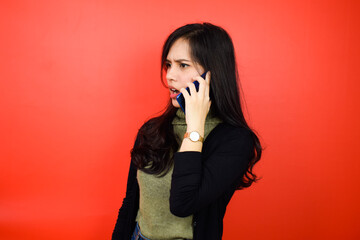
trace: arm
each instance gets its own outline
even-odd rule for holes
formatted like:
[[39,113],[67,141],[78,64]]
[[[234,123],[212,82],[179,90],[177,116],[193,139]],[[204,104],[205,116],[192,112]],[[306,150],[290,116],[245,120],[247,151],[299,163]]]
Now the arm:
[[202,159],[206,153],[205,152],[191,151],[178,152],[174,154],[174,170],[172,178],[170,197],[170,209],[173,214],[182,217],[188,216],[207,206],[217,199],[228,190],[235,186],[236,180],[243,176],[253,155],[253,142],[250,131],[240,128],[235,128],[219,138],[214,135],[218,144],[212,152],[206,159]]
[[[138,200],[137,198],[138,192],[136,175],[137,173],[137,169],[131,161],[128,175],[126,195],[123,201],[121,208],[119,209],[118,216],[112,235],[112,240],[119,239],[128,239],[127,236],[133,227],[131,222],[128,220],[131,219],[131,215],[134,214],[133,211],[138,209],[135,209]],[[137,138],[134,145],[135,147],[138,143],[138,138]]]

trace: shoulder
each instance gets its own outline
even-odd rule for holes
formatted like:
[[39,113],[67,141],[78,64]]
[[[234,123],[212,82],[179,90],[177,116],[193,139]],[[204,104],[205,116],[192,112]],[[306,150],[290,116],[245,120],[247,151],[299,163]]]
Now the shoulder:
[[152,118],[148,120],[147,120],[142,124],[138,130],[137,134],[137,138],[140,137],[138,136],[143,134],[141,133],[148,131],[148,130],[153,128],[155,126],[156,118]]
[[205,140],[204,145],[204,150],[209,151],[219,149],[226,151],[235,152],[238,150],[245,151],[243,150],[252,151],[254,148],[254,143],[253,132],[249,129],[243,127],[239,127],[235,126],[225,123],[221,123],[215,127]]
[[149,128],[154,125],[154,124],[156,120],[156,118],[151,118],[147,120],[141,125],[141,128],[140,126],[139,131],[145,128]]
[[246,128],[242,127],[234,126],[227,123],[219,123],[221,124],[217,125],[209,135],[209,138],[208,136],[209,141],[214,141],[220,138],[220,139],[229,138],[242,139],[240,140],[248,141],[252,139],[252,131]]
[[154,117],[145,121],[140,127],[137,132],[135,139],[135,146],[136,146],[141,142],[145,140],[146,136],[153,135],[157,133],[158,119],[158,117]]

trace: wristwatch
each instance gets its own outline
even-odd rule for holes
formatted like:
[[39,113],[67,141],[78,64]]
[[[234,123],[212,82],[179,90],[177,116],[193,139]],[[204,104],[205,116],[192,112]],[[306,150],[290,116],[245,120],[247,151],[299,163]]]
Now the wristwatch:
[[186,132],[184,135],[184,138],[188,138],[193,142],[203,142],[204,138],[200,136],[200,134],[198,132],[194,131],[190,132]]

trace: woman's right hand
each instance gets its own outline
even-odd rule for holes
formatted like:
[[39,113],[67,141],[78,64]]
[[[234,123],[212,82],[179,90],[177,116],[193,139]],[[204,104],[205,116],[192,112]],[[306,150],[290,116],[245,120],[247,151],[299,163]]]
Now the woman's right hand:
[[207,72],[204,80],[201,76],[197,76],[193,78],[194,82],[196,79],[199,83],[199,90],[197,93],[195,86],[192,82],[187,84],[190,90],[190,96],[184,87],[180,91],[183,95],[185,99],[185,110],[186,114],[185,115],[187,126],[187,132],[196,131],[202,136],[204,136],[204,130],[205,120],[208,113],[210,109],[211,103],[209,96],[210,88],[210,81],[211,73]]

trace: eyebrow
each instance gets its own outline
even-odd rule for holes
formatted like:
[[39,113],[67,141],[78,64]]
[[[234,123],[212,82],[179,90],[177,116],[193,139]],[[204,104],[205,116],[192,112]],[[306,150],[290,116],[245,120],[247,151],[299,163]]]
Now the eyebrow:
[[[192,63],[190,62],[192,61],[185,59],[176,59],[173,61],[178,62],[184,62],[184,61]],[[166,62],[172,62],[168,59],[166,59]]]

